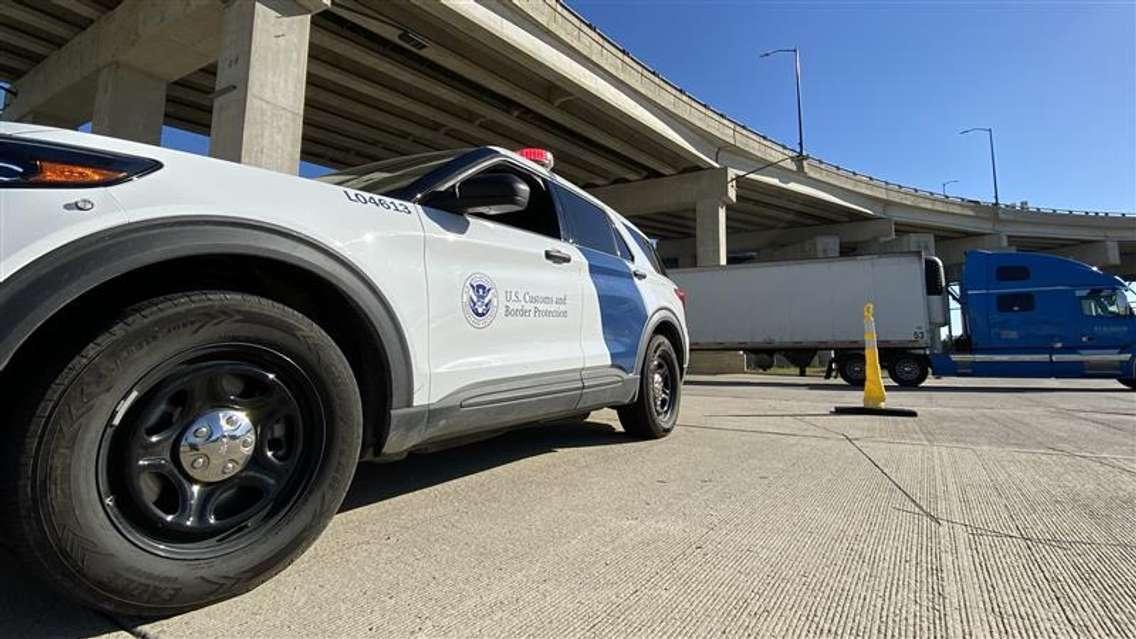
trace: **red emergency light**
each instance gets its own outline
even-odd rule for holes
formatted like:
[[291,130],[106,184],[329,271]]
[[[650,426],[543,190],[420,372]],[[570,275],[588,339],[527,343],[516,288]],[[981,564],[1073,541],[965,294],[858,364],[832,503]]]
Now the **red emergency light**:
[[554,163],[554,158],[552,153],[546,149],[534,148],[523,148],[517,151],[518,155],[543,167],[548,170],[552,170]]

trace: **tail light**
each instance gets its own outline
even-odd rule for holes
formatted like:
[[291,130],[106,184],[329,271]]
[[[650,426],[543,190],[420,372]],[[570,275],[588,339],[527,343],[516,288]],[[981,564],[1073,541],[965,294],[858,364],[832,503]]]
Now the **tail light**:
[[675,287],[674,291],[676,295],[682,304],[685,310],[687,302],[688,295],[686,291],[679,287]]
[[150,159],[64,145],[10,137],[0,138],[0,188],[76,188],[110,186],[153,172],[162,166],[160,162]]

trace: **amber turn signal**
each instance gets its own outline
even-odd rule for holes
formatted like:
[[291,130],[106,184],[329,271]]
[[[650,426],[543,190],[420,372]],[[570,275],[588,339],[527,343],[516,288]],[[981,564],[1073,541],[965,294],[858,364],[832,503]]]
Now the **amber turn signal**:
[[116,181],[128,175],[123,171],[47,161],[41,161],[36,162],[39,171],[28,180],[32,183],[45,184],[94,185],[102,183]]

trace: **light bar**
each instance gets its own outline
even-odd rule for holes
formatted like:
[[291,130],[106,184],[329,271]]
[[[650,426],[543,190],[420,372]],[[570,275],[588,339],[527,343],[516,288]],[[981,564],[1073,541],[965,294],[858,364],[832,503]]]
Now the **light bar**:
[[534,148],[524,148],[517,151],[518,155],[539,165],[551,171],[554,164],[554,158],[552,153],[546,149]]

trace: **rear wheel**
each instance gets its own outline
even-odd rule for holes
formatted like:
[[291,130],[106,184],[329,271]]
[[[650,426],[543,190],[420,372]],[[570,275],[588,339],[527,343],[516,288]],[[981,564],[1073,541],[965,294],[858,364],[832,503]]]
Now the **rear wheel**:
[[894,358],[888,368],[889,377],[901,387],[918,387],[925,381],[929,374],[929,367],[923,358],[913,355],[904,354]]
[[640,388],[635,402],[617,409],[621,425],[629,435],[646,439],[657,439],[669,435],[676,425],[681,397],[681,375],[677,357],[671,342],[661,335],[654,335],[649,342],[640,375]]
[[851,386],[857,387],[861,387],[865,384],[866,374],[866,368],[864,356],[857,354],[842,356],[837,365],[837,371],[841,379]]
[[28,568],[83,602],[111,612],[139,615],[173,614],[246,592],[286,567],[315,540],[340,506],[359,455],[362,424],[360,396],[348,362],[328,335],[304,315],[267,299],[234,293],[200,292],[157,298],[135,307],[76,356],[43,393],[31,418],[15,422],[14,463],[0,470],[0,490],[10,494],[0,518]]

